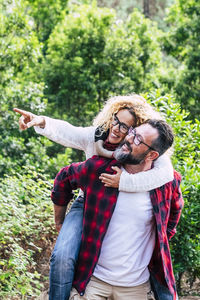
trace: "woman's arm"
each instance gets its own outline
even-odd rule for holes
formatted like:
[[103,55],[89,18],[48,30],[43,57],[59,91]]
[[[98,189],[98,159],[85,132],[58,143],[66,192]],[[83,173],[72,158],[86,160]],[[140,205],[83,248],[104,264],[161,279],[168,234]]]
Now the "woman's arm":
[[114,175],[103,173],[101,174],[100,179],[105,185],[105,186],[110,187],[119,188],[119,191],[130,192],[142,192],[149,191],[153,189],[157,188],[173,180],[174,177],[173,172],[173,167],[170,159],[168,155],[164,154],[159,158],[155,161],[154,166],[151,170],[134,174],[127,173],[125,170],[123,171],[116,167],[113,167],[113,170],[117,173]]
[[[39,116],[27,111],[16,108],[14,108],[14,111],[22,115],[19,120],[19,126],[21,130],[25,130],[33,126],[34,126],[36,132],[66,147],[69,147],[81,150],[87,152],[87,147],[90,143],[94,143],[94,137],[95,127],[78,127],[74,126],[67,122],[42,116]],[[91,154],[94,154],[92,149],[90,149]]]
[[157,159],[154,163],[154,167],[151,169],[147,171],[134,174],[130,174],[124,171],[122,173],[120,177],[119,187],[119,191],[132,192],[140,192],[149,191],[153,189],[157,188],[173,180],[174,179],[173,168],[171,161],[168,155],[167,154],[163,154],[162,156]]
[[34,127],[36,132],[66,147],[69,147],[74,148],[80,150],[86,151],[87,147],[89,143],[94,143],[94,134],[95,128],[93,127],[76,127],[65,121],[54,119],[47,117],[45,117],[45,127],[41,129],[38,125]]

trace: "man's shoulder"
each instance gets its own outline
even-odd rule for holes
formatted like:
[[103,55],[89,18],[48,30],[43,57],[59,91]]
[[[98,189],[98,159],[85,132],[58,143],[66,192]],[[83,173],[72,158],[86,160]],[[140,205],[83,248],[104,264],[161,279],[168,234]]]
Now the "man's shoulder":
[[86,161],[85,162],[86,167],[89,168],[93,168],[93,170],[97,169],[106,168],[109,166],[120,166],[120,163],[118,162],[113,158],[108,158],[96,155],[94,155]]
[[92,157],[88,159],[81,162],[74,162],[62,169],[64,169],[70,167],[74,167],[87,168],[91,166],[96,166],[100,165],[106,161],[106,158],[100,157],[96,155],[93,155]]
[[173,190],[180,186],[181,180],[181,175],[178,171],[174,170],[174,176],[173,180],[165,184],[164,187],[167,189]]
[[157,188],[156,190],[173,190],[180,186],[181,180],[181,175],[178,171],[174,170],[174,176],[173,180],[167,183],[162,186]]
[[89,163],[94,164],[100,163],[98,164],[108,162],[114,160],[114,159],[104,157],[102,156],[94,155],[85,162]]
[[174,169],[174,180],[179,181],[181,181],[182,177],[180,173]]
[[88,170],[92,168],[93,172],[96,169],[98,169],[109,165],[114,166],[114,165],[119,166],[120,166],[120,163],[118,162],[113,158],[108,158],[96,155],[93,155],[92,157],[82,162],[80,162],[72,163],[71,165],[67,166],[64,168],[62,169],[71,169],[78,168],[79,170],[84,169],[88,169]]

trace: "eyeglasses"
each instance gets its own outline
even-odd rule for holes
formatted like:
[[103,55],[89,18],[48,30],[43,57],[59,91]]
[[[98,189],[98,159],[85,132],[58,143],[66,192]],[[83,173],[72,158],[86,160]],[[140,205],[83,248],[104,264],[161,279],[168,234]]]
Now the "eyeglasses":
[[114,114],[112,122],[112,125],[115,126],[119,124],[119,131],[124,134],[125,134],[129,131],[129,127],[124,123],[119,121],[118,116],[117,118],[116,114]]
[[156,151],[155,149],[144,142],[143,143],[142,137],[138,134],[137,134],[135,129],[132,127],[130,127],[128,133],[128,135],[133,135],[133,141],[136,146],[139,146],[141,143],[145,145],[150,149]]

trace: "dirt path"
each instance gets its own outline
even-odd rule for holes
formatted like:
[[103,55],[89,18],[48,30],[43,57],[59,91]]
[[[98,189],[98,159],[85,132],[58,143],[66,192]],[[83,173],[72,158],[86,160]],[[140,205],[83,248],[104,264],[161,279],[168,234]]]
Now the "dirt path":
[[183,297],[178,298],[181,300],[200,300],[200,296],[185,296]]
[[[183,297],[179,297],[179,300],[200,300],[200,296],[185,296]],[[48,300],[48,294],[46,290],[45,292],[43,292],[37,300]]]

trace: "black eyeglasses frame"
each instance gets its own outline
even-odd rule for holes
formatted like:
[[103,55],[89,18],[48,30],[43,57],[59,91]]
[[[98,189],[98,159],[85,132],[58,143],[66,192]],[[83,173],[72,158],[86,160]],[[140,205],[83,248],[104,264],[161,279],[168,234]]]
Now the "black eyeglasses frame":
[[[116,113],[113,115],[113,119],[111,124],[114,126],[119,125],[119,131],[124,134],[125,134],[129,132],[130,127],[129,127],[124,123],[119,121],[119,120]],[[123,131],[122,132],[121,127],[125,129],[125,131]]]
[[[141,140],[140,136],[136,133],[136,129],[131,126],[129,129],[128,134],[129,135],[133,135],[133,141],[136,146],[140,146],[138,145],[143,144],[145,145],[150,149],[154,151],[156,151],[155,149],[147,144],[143,141]],[[137,138],[138,143],[135,143],[135,138]]]

